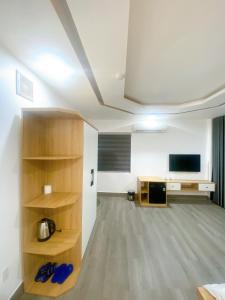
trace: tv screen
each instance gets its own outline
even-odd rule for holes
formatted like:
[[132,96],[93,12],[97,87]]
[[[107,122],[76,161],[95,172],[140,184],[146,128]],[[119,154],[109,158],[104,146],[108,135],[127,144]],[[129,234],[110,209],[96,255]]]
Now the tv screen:
[[170,154],[169,157],[169,171],[180,172],[200,172],[200,155],[198,154]]

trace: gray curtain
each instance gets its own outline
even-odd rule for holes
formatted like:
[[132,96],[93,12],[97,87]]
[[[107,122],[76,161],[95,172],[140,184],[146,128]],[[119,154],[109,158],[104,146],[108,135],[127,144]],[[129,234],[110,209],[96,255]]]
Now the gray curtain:
[[124,172],[130,172],[131,162],[131,134],[98,134],[98,171],[103,171]]
[[224,194],[225,190],[225,182],[224,184],[225,174],[224,175],[225,167],[224,165],[225,161],[225,147],[224,143],[225,139],[225,127],[224,129],[225,121],[225,117],[220,117],[213,119],[212,138],[212,179],[216,184],[215,194],[213,192],[211,197],[212,201],[221,206],[225,208]]

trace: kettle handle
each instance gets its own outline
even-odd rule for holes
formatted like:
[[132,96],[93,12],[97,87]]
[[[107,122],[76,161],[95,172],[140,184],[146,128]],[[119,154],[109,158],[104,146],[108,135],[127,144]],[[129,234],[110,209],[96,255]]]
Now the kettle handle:
[[56,227],[55,222],[49,219],[48,218],[49,230],[50,236],[53,235],[56,230]]

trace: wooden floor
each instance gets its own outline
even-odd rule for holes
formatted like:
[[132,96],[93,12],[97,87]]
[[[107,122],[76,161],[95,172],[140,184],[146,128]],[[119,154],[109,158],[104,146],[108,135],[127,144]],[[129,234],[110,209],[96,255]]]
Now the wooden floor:
[[[138,208],[135,204],[118,197],[101,197],[98,212],[98,216],[94,231],[88,247],[77,286],[72,291],[57,299],[64,300],[174,300],[196,300],[196,287],[208,283],[218,283],[225,282],[225,210],[207,201],[202,200],[171,203],[168,208]],[[48,298],[25,295],[19,300],[43,300]]]

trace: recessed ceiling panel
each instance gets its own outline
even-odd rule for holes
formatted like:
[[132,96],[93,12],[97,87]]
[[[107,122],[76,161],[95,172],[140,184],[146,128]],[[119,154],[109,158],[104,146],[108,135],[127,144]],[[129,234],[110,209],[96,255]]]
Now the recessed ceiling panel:
[[145,104],[179,104],[199,99],[207,96],[222,88],[225,84],[225,37],[224,33],[225,23],[225,1],[221,0],[214,1],[210,0],[173,0],[169,1],[165,0],[130,0],[130,13],[127,57],[125,91],[125,96],[135,101]]

